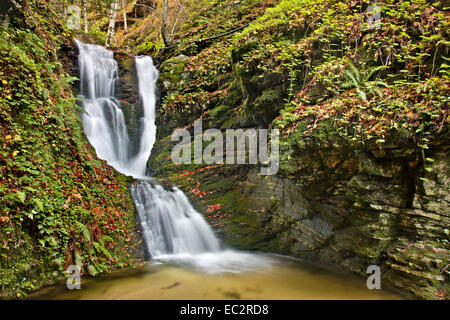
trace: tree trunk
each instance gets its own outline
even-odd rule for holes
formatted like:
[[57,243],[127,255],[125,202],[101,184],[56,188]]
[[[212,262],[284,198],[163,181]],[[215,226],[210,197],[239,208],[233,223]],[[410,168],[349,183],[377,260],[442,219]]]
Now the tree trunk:
[[63,21],[67,21],[67,6],[68,8],[67,1],[65,0],[62,3],[62,8],[63,6],[62,11]]
[[115,25],[119,7],[119,0],[113,0],[111,3],[110,16],[108,28],[105,45],[107,47],[109,47],[114,40],[115,42]]
[[167,27],[168,10],[169,10],[168,0],[163,0],[163,13],[161,18],[162,20],[161,33],[164,43],[166,47],[171,45],[171,41]]
[[83,8],[84,24],[84,32],[87,33],[88,33],[88,24],[87,7],[87,0],[83,0]]
[[124,33],[127,33],[128,29],[127,24],[127,16],[126,12],[127,2],[126,0],[122,0],[123,12],[124,28]]

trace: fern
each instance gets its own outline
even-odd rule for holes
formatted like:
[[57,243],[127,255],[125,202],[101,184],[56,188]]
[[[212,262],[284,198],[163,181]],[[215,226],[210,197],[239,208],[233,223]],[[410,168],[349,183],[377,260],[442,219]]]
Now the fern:
[[94,245],[98,252],[102,252],[105,256],[111,259],[112,259],[112,255],[110,253],[106,248],[104,245],[104,243],[100,241],[101,242],[94,242]]
[[75,257],[75,263],[81,270],[82,264],[83,266],[82,260],[83,260],[80,254],[78,253],[80,252],[75,251],[74,255]]
[[385,66],[378,66],[369,68],[363,75],[351,61],[347,61],[348,65],[348,69],[344,73],[346,79],[347,80],[340,85],[341,89],[347,90],[350,89],[355,88],[358,95],[362,100],[367,101],[367,94],[373,95],[377,95],[382,98],[383,93],[380,87],[388,87],[387,83],[380,81],[371,81],[377,74],[385,68]]
[[368,70],[364,76],[364,82],[370,81],[371,79],[384,69],[385,69],[385,66],[376,66],[378,67],[373,67]]
[[358,88],[356,88],[356,91],[362,100],[367,101],[367,97],[366,93],[362,90]]
[[91,241],[90,234],[89,230],[85,225],[78,221],[75,221],[79,228],[80,228],[83,235],[85,239],[89,242]]
[[113,259],[112,255],[111,254],[107,249],[105,246],[105,242],[110,241],[114,241],[112,238],[106,235],[104,235],[96,242],[94,242],[94,245],[98,252],[102,252],[105,256],[111,259]]

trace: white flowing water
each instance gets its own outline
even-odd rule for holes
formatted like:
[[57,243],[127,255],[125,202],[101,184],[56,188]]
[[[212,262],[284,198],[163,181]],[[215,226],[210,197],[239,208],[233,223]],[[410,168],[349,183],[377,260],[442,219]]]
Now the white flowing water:
[[140,56],[135,59],[142,110],[140,119],[128,119],[139,125],[140,131],[138,152],[132,155],[125,118],[120,103],[115,96],[115,84],[118,78],[118,67],[112,52],[102,47],[76,41],[79,48],[79,62],[83,113],[82,119],[86,136],[94,147],[98,156],[120,172],[140,180],[130,186],[135,206],[139,216],[148,253],[152,261],[179,264],[212,273],[223,272],[238,272],[271,265],[274,260],[265,255],[245,253],[223,248],[211,227],[207,223],[201,214],[195,210],[183,192],[176,188],[168,190],[146,176],[146,164],[151,152],[156,136],[155,116],[156,100],[156,83],[158,72],[150,57]]
[[175,188],[173,192],[169,192],[159,185],[152,187],[149,182],[141,182],[132,189],[132,195],[135,202],[137,211],[141,214],[140,219],[143,232],[147,241],[147,247],[149,254],[153,257],[164,255],[168,253],[175,254],[191,253],[196,254],[220,250],[220,243],[204,219],[192,206],[184,194],[179,189]]
[[151,153],[152,148],[155,141],[156,131],[155,119],[156,115],[155,109],[156,103],[156,81],[159,74],[150,57],[144,56],[135,57],[136,71],[137,69],[139,91],[143,107],[143,115],[140,120],[141,130],[141,135],[139,151],[132,161],[130,167],[133,171],[135,176],[145,176],[147,161]]
[[130,143],[127,131],[124,115],[120,107],[119,102],[115,97],[115,83],[118,77],[118,63],[114,60],[112,52],[96,45],[84,44],[76,40],[79,50],[79,62],[82,103],[84,111],[81,116],[85,133],[92,146],[94,147],[98,156],[119,171],[127,173],[127,164],[129,160],[129,147]]
[[146,163],[150,155],[156,136],[155,114],[156,94],[156,81],[158,77],[158,72],[151,58],[144,56],[135,58],[142,109],[142,117],[137,121],[140,128],[140,144],[137,154],[132,154],[130,148],[131,146],[124,115],[119,102],[115,96],[115,85],[118,78],[118,63],[114,60],[112,52],[100,46],[82,43],[76,40],[79,50],[79,61],[82,101],[82,105],[85,112],[81,115],[86,135],[96,151],[98,156],[120,172],[138,178],[145,177]]

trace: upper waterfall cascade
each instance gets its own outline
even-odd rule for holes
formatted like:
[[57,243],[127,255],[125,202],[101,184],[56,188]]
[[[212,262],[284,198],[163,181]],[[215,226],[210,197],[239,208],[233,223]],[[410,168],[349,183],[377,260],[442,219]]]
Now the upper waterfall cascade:
[[155,118],[156,92],[156,81],[158,77],[158,72],[151,58],[146,56],[140,56],[135,58],[142,109],[141,118],[137,120],[140,128],[140,145],[137,153],[133,154],[130,148],[131,144],[124,115],[119,102],[115,96],[115,85],[118,78],[118,63],[114,60],[112,52],[100,46],[77,42],[80,51],[79,61],[82,101],[82,105],[85,112],[81,115],[86,135],[101,159],[105,160],[118,171],[136,178],[145,178],[146,164],[155,140],[156,133]]

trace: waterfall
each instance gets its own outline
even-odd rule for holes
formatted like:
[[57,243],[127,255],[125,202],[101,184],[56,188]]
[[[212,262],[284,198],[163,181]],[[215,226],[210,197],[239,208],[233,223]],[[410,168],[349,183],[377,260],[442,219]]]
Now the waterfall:
[[76,40],[79,50],[79,62],[82,105],[84,111],[81,116],[85,133],[90,143],[94,147],[99,158],[108,161],[106,162],[120,172],[126,172],[127,165],[129,158],[129,140],[124,115],[115,96],[115,85],[118,75],[118,63],[114,60],[112,52],[102,47],[88,44],[84,44]]
[[118,100],[114,97],[115,85],[118,75],[118,66],[111,51],[96,45],[86,44],[76,41],[80,51],[79,58],[82,104],[84,111],[82,119],[86,135],[97,152],[98,157],[105,160],[118,171],[141,180],[131,186],[132,196],[141,221],[149,255],[154,257],[170,253],[197,253],[220,250],[220,243],[200,213],[195,210],[189,202],[186,196],[177,188],[171,191],[165,189],[159,185],[154,187],[145,178],[146,164],[151,152],[156,136],[155,114],[156,100],[156,83],[158,72],[151,58],[146,56],[139,56],[135,58],[139,91],[142,107],[142,117],[137,121],[140,126],[140,140],[139,149],[136,155],[131,155],[129,139],[125,119]]
[[134,174],[144,176],[146,172],[146,164],[151,152],[156,136],[155,113],[156,99],[156,81],[158,77],[158,71],[154,65],[151,57],[143,56],[138,56],[135,60],[138,79],[138,83],[139,93],[142,101],[143,109],[143,115],[140,121],[141,127],[141,135],[139,151],[132,161],[131,166],[136,174]]
[[220,244],[211,229],[203,218],[192,206],[184,194],[179,189],[175,188],[173,192],[169,192],[159,185],[153,188],[151,187],[149,182],[141,182],[132,189],[132,195],[136,204],[136,208],[139,214],[143,232],[147,241],[147,248],[150,255],[154,257],[169,253],[179,254],[182,253],[199,253],[220,250]]
[[151,152],[156,136],[155,116],[156,100],[156,83],[158,72],[150,57],[140,56],[135,58],[139,92],[142,108],[142,118],[129,120],[140,125],[139,150],[133,155],[130,149],[130,141],[124,115],[119,102],[115,97],[115,85],[118,78],[118,66],[111,51],[96,45],[86,44],[76,41],[79,48],[79,60],[82,106],[84,111],[81,116],[86,136],[96,151],[98,157],[104,160],[118,171],[138,179],[130,188],[134,203],[139,216],[148,253],[153,261],[172,262],[195,266],[209,272],[237,272],[263,264],[268,265],[268,260],[259,256],[228,250],[222,250],[220,242],[201,214],[195,210],[183,192],[176,188],[169,190],[155,183],[151,178],[146,176],[146,164]]
[[118,78],[118,63],[114,60],[112,52],[100,46],[82,43],[76,40],[80,51],[78,60],[80,71],[82,106],[85,112],[81,116],[87,138],[94,147],[98,156],[120,172],[138,178],[145,177],[146,164],[151,152],[155,139],[156,132],[155,119],[156,91],[156,81],[158,77],[158,72],[151,58],[146,56],[136,57],[136,66],[140,96],[142,104],[142,116],[138,122],[140,127],[140,145],[137,154],[133,155],[130,149],[131,146],[124,115],[115,96],[115,84]]

